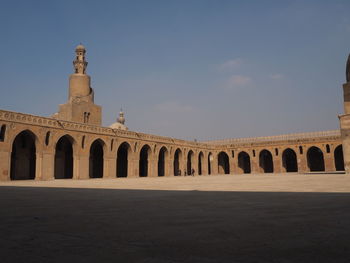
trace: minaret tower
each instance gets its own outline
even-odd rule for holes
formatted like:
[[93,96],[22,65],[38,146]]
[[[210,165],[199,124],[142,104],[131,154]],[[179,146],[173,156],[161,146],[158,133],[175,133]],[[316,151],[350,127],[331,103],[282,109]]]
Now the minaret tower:
[[59,112],[53,116],[58,119],[89,124],[96,125],[101,125],[101,107],[94,104],[94,92],[90,85],[91,80],[90,76],[86,74],[86,70],[88,63],[85,58],[86,50],[84,46],[80,44],[75,48],[76,56],[73,62],[74,69],[74,73],[70,75],[69,80],[69,94],[67,103],[59,105]]
[[344,163],[345,170],[346,174],[350,174],[350,54],[348,57],[346,68],[346,82],[343,86],[344,102],[344,114],[340,115],[339,117],[342,142],[343,151]]

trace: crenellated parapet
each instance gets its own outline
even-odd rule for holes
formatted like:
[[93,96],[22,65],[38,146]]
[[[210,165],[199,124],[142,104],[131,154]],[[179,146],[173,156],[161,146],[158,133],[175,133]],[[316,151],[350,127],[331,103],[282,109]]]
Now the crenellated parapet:
[[[22,163],[17,173],[23,173],[23,167],[29,167],[23,163],[30,161],[17,156],[21,146],[19,142],[25,140],[33,140],[28,145],[35,145],[35,155],[31,158],[35,161],[36,173],[26,177],[41,180],[48,180],[56,178],[66,178],[57,169],[62,153],[57,152],[70,145],[71,149],[66,154],[71,153],[72,163],[72,178],[79,179],[85,179],[90,178],[92,157],[101,154],[102,158],[99,162],[101,166],[101,177],[111,178],[118,177],[156,176],[203,175],[226,173],[230,174],[271,172],[275,173],[295,171],[301,173],[313,171],[324,171],[329,172],[340,171],[342,161],[338,161],[341,150],[341,139],[339,131],[331,131],[251,138],[244,138],[206,142],[189,141],[168,137],[81,123],[3,110],[0,110],[0,180],[9,180],[15,177],[13,173],[16,161]],[[292,160],[288,160],[292,155],[296,157]],[[294,166],[289,168],[293,160]],[[316,160],[314,165],[312,157]],[[23,175],[20,179],[27,178]],[[30,153],[26,152],[25,157]],[[322,165],[318,164],[321,160]]]

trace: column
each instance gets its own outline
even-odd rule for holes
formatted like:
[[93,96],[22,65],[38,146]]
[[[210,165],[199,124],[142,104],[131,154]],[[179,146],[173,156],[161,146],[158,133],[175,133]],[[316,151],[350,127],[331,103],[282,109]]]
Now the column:
[[11,152],[9,151],[0,151],[0,181],[3,181],[10,180],[10,176],[11,158]]
[[153,156],[148,158],[148,172],[147,176],[150,177],[158,177],[158,159]]
[[137,153],[133,153],[128,156],[128,177],[139,177],[139,160],[137,156]]
[[[38,173],[38,180],[52,180],[54,179],[54,175],[55,167],[54,168],[55,160],[55,151],[51,151],[43,151],[42,154],[39,154],[40,155],[40,159],[41,167],[39,166],[35,169],[41,169],[40,174],[40,176]],[[38,157],[38,153],[37,156]]]
[[168,177],[174,176],[174,160],[173,156],[170,156],[170,153],[166,159],[165,166],[165,176]]
[[[89,179],[89,154],[87,153],[81,153],[80,155],[75,158],[74,164],[76,164],[76,172],[77,173],[73,174],[73,178],[78,179]],[[75,176],[77,177],[74,177]]]
[[280,151],[278,156],[276,156],[274,152],[273,157],[273,161],[274,169],[274,173],[281,173],[282,171],[282,161],[281,154]]
[[109,154],[108,156],[107,153],[105,157],[104,155],[104,165],[103,169],[104,171],[103,178],[116,178],[116,159],[114,156],[114,155]]

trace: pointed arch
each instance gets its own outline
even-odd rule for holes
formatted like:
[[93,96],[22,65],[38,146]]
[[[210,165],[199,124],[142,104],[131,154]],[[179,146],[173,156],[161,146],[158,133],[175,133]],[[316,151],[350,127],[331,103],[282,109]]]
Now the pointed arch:
[[128,177],[128,169],[129,161],[128,161],[131,151],[131,146],[128,142],[124,142],[119,145],[117,152],[117,161],[116,159],[117,165],[117,171],[116,176],[119,177]]
[[202,175],[203,174],[202,167],[203,163],[204,155],[202,151],[200,151],[198,155],[198,175]]
[[342,145],[338,145],[335,149],[334,152],[334,159],[336,171],[343,171],[345,170],[344,165],[343,150]]
[[218,154],[218,173],[221,174],[229,174],[230,172],[229,162],[229,158],[227,154],[227,153],[223,152],[223,151]]
[[259,164],[261,168],[264,173],[272,173],[274,172],[274,168],[273,159],[271,152],[265,149],[261,151],[259,155]]
[[182,151],[178,148],[177,148],[174,154],[174,159],[173,166],[174,170],[173,173],[174,171],[174,176],[179,176],[181,175],[182,159]]
[[250,157],[248,153],[244,151],[241,151],[238,155],[238,166],[241,170],[242,173],[246,174],[251,173],[251,166]]
[[92,178],[103,178],[104,166],[104,153],[105,143],[101,139],[97,139],[91,144],[90,148],[89,165],[89,177]]
[[307,163],[310,171],[325,171],[324,155],[321,149],[315,146],[313,146],[309,148],[307,152]]
[[4,123],[1,127],[0,132],[0,142],[1,142],[5,141],[6,127],[6,126]]
[[158,156],[158,176],[161,177],[166,175],[167,173],[168,175],[167,167],[168,153],[168,151],[166,147],[164,146],[160,148]]
[[297,156],[295,152],[295,151],[290,148],[288,148],[284,150],[282,154],[282,163],[284,168],[286,172],[298,172],[298,169]]
[[139,158],[139,176],[142,177],[148,177],[149,175],[150,169],[149,160],[151,153],[151,147],[147,144],[146,144],[141,148]]
[[71,136],[67,135],[63,135],[65,136],[60,137],[56,144],[55,149],[54,173],[54,178],[57,179],[69,179],[73,178],[73,144],[75,144],[74,140]]
[[17,135],[14,140],[12,144],[11,162],[10,179],[13,180],[24,180],[35,179],[36,167],[36,146],[37,138],[34,133],[29,130],[24,130]]
[[193,172],[194,174],[194,168],[193,164],[194,158],[194,152],[191,150],[190,149],[187,155],[187,175],[192,175]]

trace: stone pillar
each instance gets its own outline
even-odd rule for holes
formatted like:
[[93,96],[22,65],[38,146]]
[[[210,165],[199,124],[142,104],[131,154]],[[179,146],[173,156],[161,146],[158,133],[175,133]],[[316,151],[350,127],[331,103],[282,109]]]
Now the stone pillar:
[[173,156],[168,155],[168,157],[166,157],[165,166],[165,176],[168,177],[174,176],[174,160]]
[[253,153],[251,153],[251,173],[255,174],[257,173],[261,173],[261,169],[259,165],[259,158],[257,154],[257,151],[255,151],[255,157]]
[[128,177],[139,177],[139,160],[137,156],[137,153],[133,153],[128,156]]
[[115,159],[113,155],[109,155],[111,156],[104,156],[104,163],[103,172],[104,170],[103,178],[116,178],[116,157]]
[[211,164],[212,164],[212,174],[214,175],[218,175],[219,173],[218,158],[218,153],[213,153],[213,160]]
[[182,159],[181,161],[179,157],[179,168],[181,171],[181,176],[184,176],[186,171],[186,176],[187,174],[187,155],[185,151],[183,151],[182,158]]
[[205,156],[208,156],[203,153],[202,164],[202,175],[208,175],[208,157]]
[[35,173],[35,180],[42,180],[42,174],[43,170],[41,169],[43,169],[42,164],[43,154],[40,150],[40,153],[37,149],[36,156]]
[[148,172],[147,176],[150,177],[158,177],[158,159],[153,156],[148,158]]
[[76,179],[89,179],[89,154],[87,153],[80,153],[80,155],[75,157],[74,160],[74,165],[77,167],[74,169],[73,178]]
[[11,153],[12,152],[3,150],[1,151],[0,152],[0,181],[10,180],[10,176],[11,158]]
[[[228,159],[229,161],[230,170],[230,174],[237,174],[237,165],[235,165],[236,161],[236,155],[235,157],[230,157],[230,154]],[[232,156],[232,152],[231,151],[231,156]]]
[[193,155],[192,164],[192,169],[194,169],[195,173],[194,171],[194,175],[198,175],[198,169],[199,171],[198,166],[198,156],[195,152]]
[[335,171],[334,157],[332,153],[332,151],[330,151],[330,153],[325,152],[324,157],[325,167],[325,171],[327,172],[331,172]]
[[298,173],[304,173],[308,172],[307,159],[307,155],[303,150],[303,154],[300,154],[300,152],[297,153],[297,159],[298,169]]
[[276,156],[275,152],[273,155],[273,156],[274,173],[281,173],[282,171],[282,162],[281,153],[278,154],[280,155]]
[[75,154],[74,152],[73,157],[73,179],[79,179],[79,158],[80,154]]
[[230,159],[232,159],[230,163],[230,174],[234,174],[235,175],[239,174],[238,162],[238,158],[237,153],[238,153],[236,150],[235,155],[235,156]]
[[41,167],[38,166],[36,169],[41,169],[40,173],[41,175],[38,174],[38,176],[42,176],[39,178],[39,177],[36,179],[41,180],[52,180],[54,179],[55,163],[55,152],[53,151],[43,151],[42,154],[39,154],[41,158],[40,163],[41,163]]

